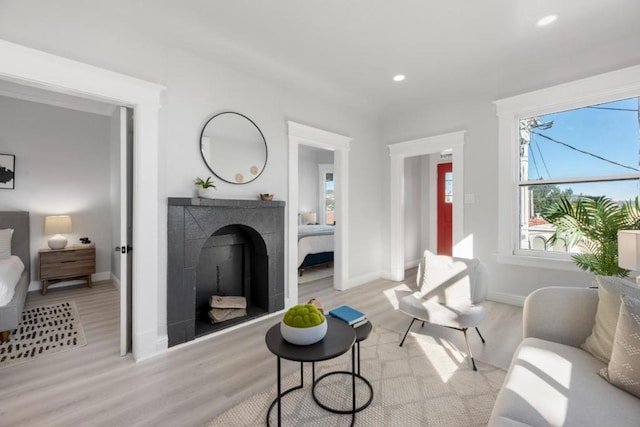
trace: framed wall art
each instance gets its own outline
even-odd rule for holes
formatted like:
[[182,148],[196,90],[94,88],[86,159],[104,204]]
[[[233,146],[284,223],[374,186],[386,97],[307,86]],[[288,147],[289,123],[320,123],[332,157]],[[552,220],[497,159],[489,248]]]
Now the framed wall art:
[[0,189],[15,189],[15,155],[7,154],[0,154]]

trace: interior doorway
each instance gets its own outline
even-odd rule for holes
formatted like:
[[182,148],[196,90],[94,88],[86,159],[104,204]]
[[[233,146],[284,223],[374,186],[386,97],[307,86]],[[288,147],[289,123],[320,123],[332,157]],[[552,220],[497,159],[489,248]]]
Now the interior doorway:
[[[405,220],[404,216],[405,198],[404,190],[405,166],[405,159],[419,156],[437,154],[447,150],[451,151],[452,172],[459,178],[452,180],[452,253],[456,256],[456,243],[463,240],[463,175],[464,143],[465,131],[451,133],[388,145],[390,152],[390,219],[389,228],[390,232],[389,259],[389,276],[392,281],[404,281],[405,273]],[[435,213],[436,209],[432,208],[430,212]]]
[[[100,68],[8,42],[0,39],[0,54],[5,60],[0,62],[0,79],[92,100],[128,106],[134,109],[135,151],[133,162],[135,167],[133,208],[134,242],[136,249],[132,256],[136,264],[132,271],[134,282],[140,284],[132,288],[132,353],[136,360],[144,359],[168,347],[166,328],[158,324],[159,314],[166,292],[160,266],[162,239],[158,235],[161,222],[166,216],[166,208],[162,208],[160,204],[158,179],[159,165],[156,160],[159,155],[159,122],[160,98],[165,87]],[[151,177],[145,180],[135,178]]]
[[340,179],[335,172],[334,163],[334,151],[302,144],[298,147],[298,210],[300,219],[298,229],[297,251],[298,285],[303,285],[320,280],[329,281],[333,284],[335,253],[336,195],[335,191],[337,183]]

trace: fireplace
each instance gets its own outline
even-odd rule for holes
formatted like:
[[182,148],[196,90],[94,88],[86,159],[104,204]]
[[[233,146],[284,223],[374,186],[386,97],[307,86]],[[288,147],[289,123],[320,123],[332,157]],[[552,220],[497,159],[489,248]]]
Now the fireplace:
[[[169,346],[173,346],[284,308],[284,202],[279,201],[243,200],[221,200],[178,198],[169,198],[167,308]],[[212,323],[209,317],[209,299],[212,295],[242,297],[247,301],[246,315],[217,323]]]

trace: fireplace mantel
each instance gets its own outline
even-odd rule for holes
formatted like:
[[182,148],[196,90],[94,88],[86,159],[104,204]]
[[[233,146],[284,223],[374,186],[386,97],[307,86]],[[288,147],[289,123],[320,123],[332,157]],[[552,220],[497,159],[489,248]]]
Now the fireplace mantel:
[[[168,198],[168,264],[167,287],[167,317],[169,341],[170,346],[193,340],[195,336],[196,312],[196,273],[201,251],[205,242],[219,230],[225,227],[236,225],[255,231],[263,240],[267,251],[266,272],[268,280],[263,281],[268,288],[268,297],[264,307],[265,313],[272,313],[284,308],[284,201],[243,200],[188,198]],[[239,321],[229,321],[228,326],[236,325]]]

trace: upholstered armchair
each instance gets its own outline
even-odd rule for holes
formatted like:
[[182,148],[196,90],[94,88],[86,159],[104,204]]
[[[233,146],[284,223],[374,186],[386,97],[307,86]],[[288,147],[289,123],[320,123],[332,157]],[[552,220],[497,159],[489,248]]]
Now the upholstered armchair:
[[486,298],[488,283],[488,274],[485,266],[476,259],[467,259],[436,255],[426,250],[418,270],[417,281],[418,291],[399,298],[399,310],[413,318],[399,346],[402,346],[415,320],[428,323],[462,331],[464,335],[469,357],[474,370],[477,370],[466,331],[470,328],[475,328],[483,343],[485,342],[477,326],[486,316],[486,309],[478,304]]

